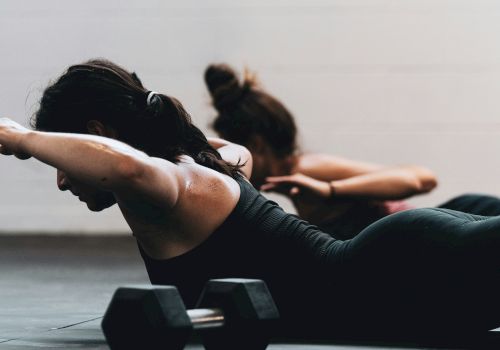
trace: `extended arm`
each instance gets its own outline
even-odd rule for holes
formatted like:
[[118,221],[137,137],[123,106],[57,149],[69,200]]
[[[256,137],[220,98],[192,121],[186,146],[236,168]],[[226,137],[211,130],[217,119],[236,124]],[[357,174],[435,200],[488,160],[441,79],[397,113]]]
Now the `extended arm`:
[[0,122],[0,143],[2,153],[18,155],[23,158],[31,156],[66,173],[70,177],[96,187],[128,198],[135,196],[148,199],[156,204],[171,207],[176,203],[179,189],[175,165],[167,161],[152,158],[141,152],[121,142],[112,139],[90,135],[54,133],[31,131],[8,119],[2,118]]
[[251,154],[249,150],[243,146],[236,144],[230,142],[226,140],[218,138],[209,137],[207,138],[210,145],[216,149],[224,160],[232,164],[238,164],[242,165],[241,169],[240,169],[247,179],[249,179],[251,175],[252,169],[252,158]]

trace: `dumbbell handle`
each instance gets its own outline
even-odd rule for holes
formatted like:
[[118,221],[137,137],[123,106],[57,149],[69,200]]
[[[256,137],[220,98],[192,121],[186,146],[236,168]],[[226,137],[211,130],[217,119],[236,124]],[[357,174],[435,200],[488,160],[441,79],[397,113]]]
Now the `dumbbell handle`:
[[190,309],[186,311],[190,319],[194,329],[199,329],[219,327],[223,326],[225,321],[224,314],[222,310],[217,308],[212,308],[208,309]]

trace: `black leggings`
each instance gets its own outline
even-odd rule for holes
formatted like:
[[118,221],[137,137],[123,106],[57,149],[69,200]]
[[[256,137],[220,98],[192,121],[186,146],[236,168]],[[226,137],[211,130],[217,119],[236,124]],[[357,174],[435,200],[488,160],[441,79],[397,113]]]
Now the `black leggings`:
[[488,195],[480,194],[465,194],[454,198],[437,207],[440,208],[450,209],[467,213],[485,216],[496,216],[500,215],[500,198]]
[[[344,242],[342,269],[337,272],[335,290],[337,294],[335,303],[324,309],[336,310],[336,319],[341,321],[334,325],[337,330],[356,331],[367,333],[390,332],[394,334],[437,332],[441,334],[461,332],[483,331],[500,326],[500,217],[487,217],[441,208],[408,210],[388,216],[372,224],[351,240]],[[474,197],[463,197],[449,205],[474,204]],[[330,252],[331,266],[338,266],[338,247]],[[486,211],[497,214],[498,208],[481,207]]]
[[[360,203],[354,207],[342,216],[318,225],[321,230],[328,233],[334,238],[344,240],[353,238],[369,225],[386,216],[379,208],[368,203]],[[500,198],[492,196],[480,194],[465,194],[453,198],[445,203],[436,207],[443,208],[479,215],[488,216],[496,216],[500,215]]]

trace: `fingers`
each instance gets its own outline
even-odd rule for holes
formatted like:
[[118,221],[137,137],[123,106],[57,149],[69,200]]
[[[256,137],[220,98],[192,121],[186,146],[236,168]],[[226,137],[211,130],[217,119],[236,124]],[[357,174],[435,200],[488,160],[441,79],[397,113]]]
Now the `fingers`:
[[297,186],[302,186],[303,184],[300,180],[292,176],[278,176],[274,177],[267,177],[266,180],[266,184],[261,187],[263,187],[269,189],[267,190],[274,189],[278,188],[276,187],[285,188],[287,193],[286,192],[287,195],[290,190],[291,185],[292,186],[296,187]]
[[276,189],[277,185],[272,183],[266,183],[262,185],[261,184],[260,190],[263,191],[272,191],[275,187]]
[[267,182],[260,187],[261,191],[271,191],[283,194],[291,197],[298,196],[302,192],[300,188],[305,185],[301,174],[295,174],[291,175],[266,177]]
[[290,175],[286,176],[276,176],[266,177],[266,181],[269,183],[285,183],[292,182],[296,181],[296,176],[294,175]]
[[24,160],[31,158],[31,155],[30,155],[23,153],[14,153],[8,149],[8,148],[3,145],[0,145],[0,154],[6,155],[8,156],[13,155],[19,159]]
[[284,195],[288,195],[289,193],[289,186],[287,186],[276,184],[265,184],[260,187],[260,189],[261,191],[266,192],[274,192],[279,193]]
[[260,187],[260,191],[267,192],[273,192],[281,194],[286,196],[290,196],[291,194],[291,189],[290,185],[283,183],[265,183]]
[[26,160],[32,157],[31,156],[31,155],[23,153],[17,153],[19,154],[14,154],[15,157],[21,160]]
[[8,150],[4,145],[0,145],[0,154],[7,155],[12,155],[13,153]]

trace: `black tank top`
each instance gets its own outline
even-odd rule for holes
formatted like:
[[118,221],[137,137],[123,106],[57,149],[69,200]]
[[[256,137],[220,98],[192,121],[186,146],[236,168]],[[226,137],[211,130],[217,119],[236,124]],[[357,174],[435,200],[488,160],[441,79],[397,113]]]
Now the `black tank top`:
[[186,253],[176,257],[162,260],[152,259],[139,246],[150,279],[153,284],[174,285],[178,288],[188,309],[194,307],[203,287],[207,280],[214,278],[255,278],[265,280],[280,311],[282,317],[297,316],[314,308],[324,306],[324,299],[332,299],[332,294],[336,289],[334,276],[340,272],[344,253],[348,241],[337,240],[294,215],[286,213],[275,203],[267,199],[240,176],[237,180],[241,190],[239,201],[234,209],[223,223],[202,243]]

